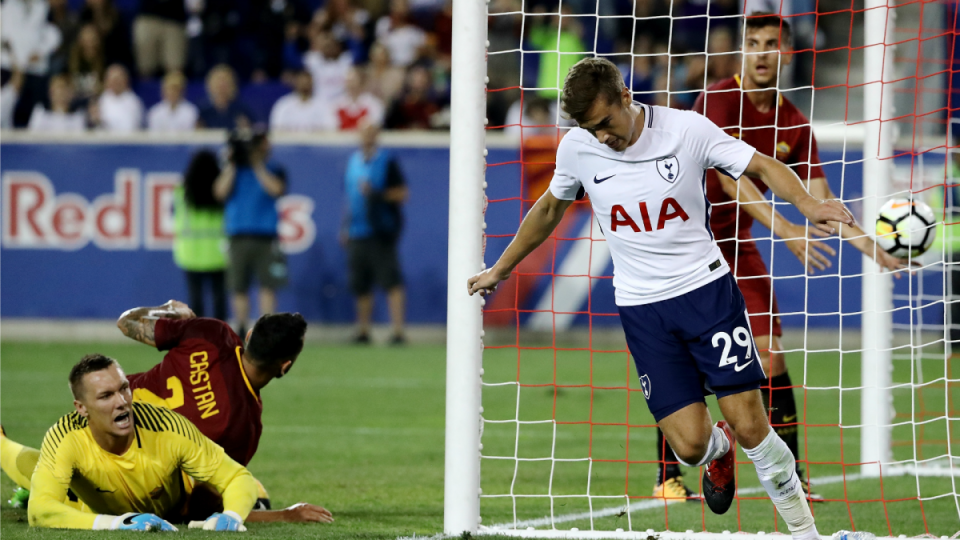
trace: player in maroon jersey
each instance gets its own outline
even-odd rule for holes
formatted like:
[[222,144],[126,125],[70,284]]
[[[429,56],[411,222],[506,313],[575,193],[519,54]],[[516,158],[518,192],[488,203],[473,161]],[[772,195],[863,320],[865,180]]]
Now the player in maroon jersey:
[[[197,318],[186,304],[172,300],[162,306],[134,308],[123,313],[116,324],[125,335],[167,353],[162,361],[148,371],[128,376],[135,399],[173,409],[194,423],[202,433],[224,448],[227,455],[246,466],[255,454],[262,431],[260,390],[272,380],[288,373],[302,350],[306,323],[300,314],[280,313],[261,316],[246,337],[246,345],[226,323],[215,319]],[[301,503],[280,512],[253,512],[248,521],[332,521],[332,515],[322,507]],[[269,509],[269,502],[264,491],[257,509]]]
[[[770,380],[770,389],[763,392],[769,402],[771,425],[791,450],[798,465],[798,477],[804,478],[799,466],[796,405],[780,339],[782,334],[776,299],[768,271],[752,238],[751,229],[754,219],[772,230],[811,273],[832,266],[828,257],[837,253],[829,246],[807,237],[805,227],[787,221],[765,197],[767,185],[755,179],[737,181],[714,170],[708,170],[706,181],[707,196],[712,206],[710,224],[718,245],[735,275],[746,302],[755,342]],[[821,199],[835,199],[821,169],[816,140],[812,133],[809,120],[788,100],[777,92],[779,69],[791,63],[790,24],[776,14],[754,13],[746,18],[743,54],[743,78],[737,76],[714,83],[695,101],[694,110],[704,115],[728,133],[748,143],[761,153],[772,156],[792,167],[814,196]],[[658,429],[658,453],[661,462],[653,495],[669,500],[682,500],[694,494],[684,486],[676,458]],[[882,268],[893,271],[905,269],[905,262],[886,253],[858,226],[840,228],[841,236],[866,255],[873,257]],[[823,497],[809,491],[809,483],[802,483],[810,501],[824,501]],[[826,235],[811,226],[810,233],[819,238]]]
[[[197,425],[205,435],[224,448],[228,456],[246,466],[255,454],[262,431],[259,389],[273,378],[281,376],[291,367],[301,349],[305,323],[300,315],[278,314],[258,321],[263,327],[284,325],[286,335],[280,335],[268,360],[253,360],[252,352],[245,349],[239,336],[226,324],[216,319],[196,318],[186,312],[187,306],[176,302],[171,308],[182,311],[183,318],[176,319],[157,315],[166,311],[161,308],[138,308],[124,312],[117,324],[126,336],[167,352],[162,362],[145,372],[128,375],[135,399],[175,410]],[[261,332],[254,332],[250,337],[260,337]],[[281,363],[275,358],[285,358]]]

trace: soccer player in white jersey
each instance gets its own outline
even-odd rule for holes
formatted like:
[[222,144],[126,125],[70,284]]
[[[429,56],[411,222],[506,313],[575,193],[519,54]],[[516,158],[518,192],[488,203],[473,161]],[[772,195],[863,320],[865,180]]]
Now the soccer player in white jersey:
[[[769,425],[759,389],[766,380],[752,336],[743,298],[712,235],[704,183],[705,170],[714,168],[735,179],[745,174],[762,179],[776,195],[796,206],[814,226],[832,235],[836,224],[852,225],[855,220],[840,202],[813,198],[790,168],[728,135],[697,113],[634,103],[618,69],[606,59],[592,58],[579,61],[566,76],[561,98],[562,110],[579,124],[559,144],[556,170],[549,189],[528,212],[514,239],[493,267],[468,279],[468,293],[488,294],[507,278],[520,261],[548,238],[572,203],[586,192],[608,243],[615,267],[613,282],[622,323],[648,406],[680,461],[691,466],[709,465],[703,479],[703,494],[712,512],[727,512],[735,495],[735,439],[754,463],[761,482],[796,540],[819,538],[797,475],[791,452]],[[715,393],[725,421],[713,425],[703,396]]]

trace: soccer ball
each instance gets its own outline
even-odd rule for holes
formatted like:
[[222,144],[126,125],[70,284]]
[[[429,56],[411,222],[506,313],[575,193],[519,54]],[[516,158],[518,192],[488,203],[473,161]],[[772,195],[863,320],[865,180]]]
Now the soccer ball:
[[876,239],[879,246],[892,255],[899,258],[906,258],[910,255],[916,257],[927,251],[933,243],[936,233],[934,213],[928,205],[918,200],[894,199],[889,201],[880,209],[876,222]]

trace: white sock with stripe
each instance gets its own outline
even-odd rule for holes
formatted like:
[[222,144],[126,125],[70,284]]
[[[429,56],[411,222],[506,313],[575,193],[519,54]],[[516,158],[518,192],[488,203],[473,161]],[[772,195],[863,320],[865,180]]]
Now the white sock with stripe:
[[759,479],[779,512],[786,522],[794,540],[810,540],[819,538],[815,523],[796,472],[796,463],[788,447],[771,428],[769,434],[758,446],[752,449],[743,449],[755,466]]

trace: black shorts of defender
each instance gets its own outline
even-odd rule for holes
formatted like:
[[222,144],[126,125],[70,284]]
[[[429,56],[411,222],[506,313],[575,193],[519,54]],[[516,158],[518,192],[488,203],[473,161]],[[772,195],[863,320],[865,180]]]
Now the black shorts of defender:
[[247,235],[238,235],[230,238],[229,245],[227,279],[230,291],[242,294],[248,292],[255,276],[260,287],[271,290],[278,290],[287,284],[288,272],[286,259],[280,247],[279,241],[276,237]]
[[397,254],[396,241],[378,238],[350,239],[347,246],[348,256],[350,289],[356,296],[365,296],[372,292],[374,285],[378,285],[383,289],[388,291],[403,284],[403,279]]
[[744,299],[732,275],[728,273],[709,283],[678,297],[639,306],[620,306],[619,310],[629,349],[634,359],[643,392],[650,410],[657,422],[675,412],[691,404],[705,401],[704,396],[714,394],[719,398],[759,388],[767,380],[751,332]]

